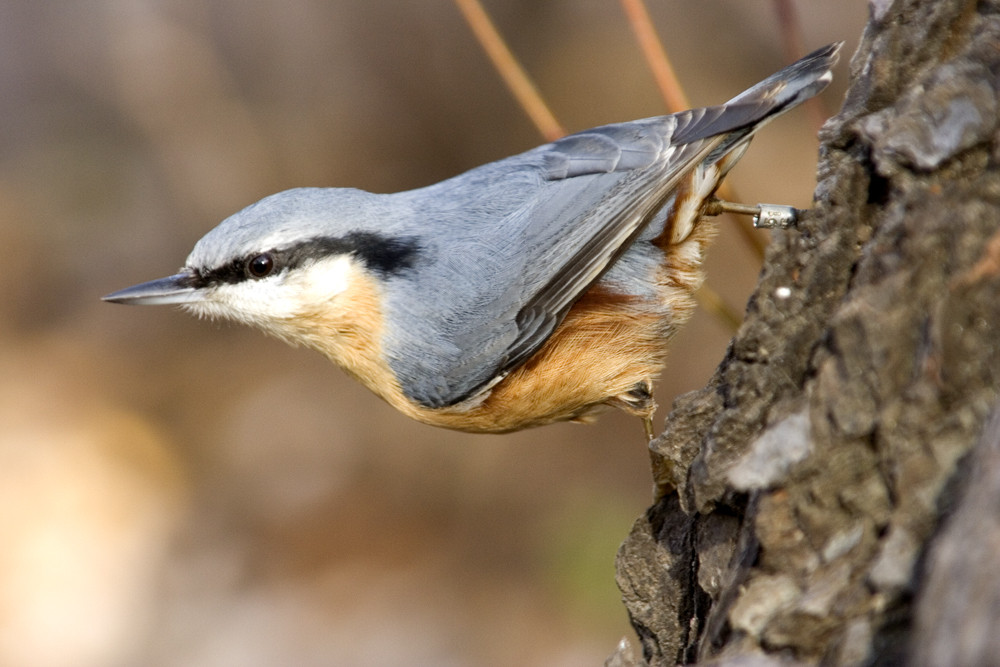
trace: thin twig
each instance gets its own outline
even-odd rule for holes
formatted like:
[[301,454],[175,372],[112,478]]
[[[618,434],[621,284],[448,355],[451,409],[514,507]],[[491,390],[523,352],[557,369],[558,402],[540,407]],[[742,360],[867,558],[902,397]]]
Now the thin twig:
[[[669,112],[674,113],[688,109],[692,106],[680,83],[667,53],[659,37],[643,0],[620,0],[623,10],[657,84]],[[764,256],[765,244],[760,231],[755,229],[746,221],[738,217],[734,219],[741,237],[749,246],[754,255],[761,261]],[[734,191],[727,183],[723,183],[719,190],[719,197],[732,201],[738,200]]]
[[690,103],[677,77],[667,53],[656,31],[643,0],[621,0],[621,4],[636,38],[670,112],[675,113],[690,108]]
[[[515,58],[478,0],[455,0],[456,4],[496,69],[543,137],[550,142],[565,134],[533,84]],[[650,21],[641,0],[622,0],[627,12],[631,5],[637,6],[640,12],[629,15],[659,85],[669,106],[676,106],[676,110],[688,108],[689,104],[675,76],[671,65]],[[735,331],[742,318],[723,301],[721,297],[709,287],[703,285],[695,295],[699,304],[715,317]]]
[[[657,32],[643,0],[620,0],[622,8],[669,111],[675,113],[690,108],[691,104],[680,83],[669,57]],[[741,317],[727,305],[718,293],[703,285],[695,296],[701,306],[719,320],[728,325],[735,331],[741,322]],[[759,234],[742,219],[734,216],[736,227],[760,260],[764,257],[764,247]],[[735,194],[724,183],[719,192],[723,198],[735,200]]]
[[478,40],[506,84],[539,131],[547,141],[552,141],[566,134],[548,107],[542,99],[531,80],[515,58],[478,0],[454,0]]

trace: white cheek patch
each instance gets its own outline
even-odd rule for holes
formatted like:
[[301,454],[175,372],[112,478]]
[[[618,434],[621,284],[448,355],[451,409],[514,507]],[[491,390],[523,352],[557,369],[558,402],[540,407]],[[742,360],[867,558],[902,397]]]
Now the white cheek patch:
[[295,280],[288,279],[289,284],[297,284],[300,300],[303,305],[314,305],[326,301],[347,290],[357,269],[353,258],[349,255],[339,255],[317,261],[306,266],[299,270]]
[[250,323],[259,323],[265,320],[279,319],[293,316],[298,309],[298,303],[286,293],[279,276],[260,280],[249,280],[234,284],[223,284],[215,288],[207,304],[209,313]]
[[223,284],[214,288],[206,301],[190,304],[189,310],[201,316],[230,318],[252,324],[263,325],[290,318],[328,302],[348,288],[357,269],[354,261],[348,254],[323,259],[259,280],[247,280],[233,284]]

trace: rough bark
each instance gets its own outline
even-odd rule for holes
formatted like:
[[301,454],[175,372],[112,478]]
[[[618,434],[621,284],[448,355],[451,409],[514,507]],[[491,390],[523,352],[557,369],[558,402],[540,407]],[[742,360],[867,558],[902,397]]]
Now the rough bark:
[[[1000,649],[1000,408],[1000,141],[997,118],[1000,87],[1000,2],[966,0],[872,0],[870,21],[852,61],[850,88],[841,112],[824,126],[815,206],[796,229],[775,233],[744,322],[707,387],[677,399],[664,431],[651,445],[658,500],[635,524],[618,555],[618,581],[647,664],[698,662],[706,664],[988,664]],[[636,664],[622,645],[608,664]]]

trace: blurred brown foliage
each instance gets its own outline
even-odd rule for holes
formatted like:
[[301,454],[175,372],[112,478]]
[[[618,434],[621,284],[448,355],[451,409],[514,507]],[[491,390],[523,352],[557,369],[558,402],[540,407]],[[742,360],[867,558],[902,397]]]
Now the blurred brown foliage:
[[[0,303],[0,541],[0,663],[11,665],[599,664],[628,628],[613,582],[614,550],[650,497],[649,459],[638,422],[612,413],[594,427],[564,425],[499,438],[438,431],[403,419],[313,353],[293,349],[240,328],[198,322],[172,310],[116,308],[98,301],[107,292],[176,270],[194,241],[228,214],[271,192],[300,185],[334,185],[388,191],[418,187],[538,144],[538,136],[497,79],[451,2],[390,3],[360,0],[272,2],[97,0],[0,3],[0,236],[13,276]],[[563,123],[570,130],[664,112],[617,3],[520,0],[486,6]],[[776,19],[766,3],[664,1],[649,8],[695,104],[718,103],[784,64]],[[816,141],[807,115],[796,112],[763,133],[733,176],[744,197],[806,206],[813,188]],[[700,314],[679,337],[659,394],[661,405],[704,383],[725,348],[729,331]],[[709,262],[709,283],[740,311],[756,277],[757,261],[733,235],[722,234]],[[861,1],[801,7],[807,46],[854,37],[866,13]]]

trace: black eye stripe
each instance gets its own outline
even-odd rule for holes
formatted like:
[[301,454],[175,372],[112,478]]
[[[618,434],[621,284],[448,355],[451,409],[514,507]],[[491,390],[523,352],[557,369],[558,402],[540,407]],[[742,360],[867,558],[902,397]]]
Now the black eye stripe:
[[363,262],[369,270],[378,273],[383,277],[387,277],[404,272],[414,267],[419,256],[424,250],[415,237],[387,237],[375,233],[363,232],[352,232],[343,239],[351,247],[351,252]]
[[234,284],[245,280],[245,270],[244,272],[245,260],[240,259],[212,269],[205,269],[197,268],[193,269],[194,274],[192,278],[193,286],[197,288],[202,288],[222,284]]
[[[414,237],[388,237],[368,232],[353,232],[341,237],[319,237],[307,240],[286,248],[278,248],[257,252],[212,269],[195,269],[191,281],[196,288],[220,284],[232,284],[278,274],[313,261],[336,255],[351,254],[364,263],[368,269],[386,278],[403,272],[413,267],[422,249]],[[250,266],[265,256],[271,260],[271,268],[259,276]]]

